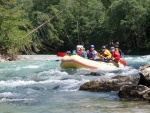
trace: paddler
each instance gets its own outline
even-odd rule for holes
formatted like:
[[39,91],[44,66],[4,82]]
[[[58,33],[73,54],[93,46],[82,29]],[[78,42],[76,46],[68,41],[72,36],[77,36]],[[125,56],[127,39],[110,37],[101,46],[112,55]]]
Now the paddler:
[[112,58],[111,59],[117,63],[120,61],[120,53],[117,51],[115,51],[115,47],[111,47],[110,50],[111,50]]
[[88,50],[87,51],[87,55],[88,59],[94,60],[97,54],[97,50],[96,52],[95,47],[94,45],[90,45],[90,49]]
[[101,51],[102,49],[102,54],[98,54],[98,58],[99,57],[101,61],[108,62],[110,59],[111,61],[112,55],[108,49],[106,49],[106,46],[102,46]]
[[83,53],[82,52],[81,47],[84,47],[82,45],[78,45],[77,44],[76,49],[75,51],[74,49],[72,54],[74,55],[78,55],[82,57],[83,57]]

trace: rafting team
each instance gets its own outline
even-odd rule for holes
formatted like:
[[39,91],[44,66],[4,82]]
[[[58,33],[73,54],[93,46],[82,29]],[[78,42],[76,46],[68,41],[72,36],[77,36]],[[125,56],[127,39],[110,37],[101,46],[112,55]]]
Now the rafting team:
[[[120,49],[119,48],[119,42],[115,42],[117,43],[113,44],[113,47],[112,45],[109,51],[106,47],[107,46],[102,46],[101,51],[102,49],[102,53],[101,54],[99,53],[95,50],[95,46],[94,45],[90,45],[90,49],[86,51],[85,52],[85,48],[81,45],[77,45],[76,47],[76,50],[73,50],[72,54],[74,55],[78,55],[84,58],[87,58],[93,60],[108,62],[111,61],[115,61],[117,63],[119,62],[121,57],[123,57],[123,55]],[[97,57],[99,57],[99,59],[94,59]]]

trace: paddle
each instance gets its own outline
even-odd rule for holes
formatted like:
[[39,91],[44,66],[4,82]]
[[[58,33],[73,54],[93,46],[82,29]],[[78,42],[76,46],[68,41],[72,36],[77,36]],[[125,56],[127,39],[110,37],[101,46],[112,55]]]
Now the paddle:
[[[125,66],[127,65],[126,62],[120,59],[118,62],[119,62]],[[98,57],[101,58],[103,58],[103,56],[98,53]]]
[[127,65],[126,62],[120,59],[119,62],[125,66]]
[[[64,57],[66,54],[67,53],[59,52],[57,53],[57,57]],[[56,61],[60,61],[60,59],[56,59],[58,60],[54,60]]]
[[58,57],[64,57],[66,54],[67,53],[59,52],[57,54]]

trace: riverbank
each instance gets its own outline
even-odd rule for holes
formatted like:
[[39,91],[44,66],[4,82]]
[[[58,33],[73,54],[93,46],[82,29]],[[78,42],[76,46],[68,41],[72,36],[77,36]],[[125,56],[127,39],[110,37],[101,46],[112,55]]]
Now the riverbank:
[[16,60],[11,60],[10,57],[5,57],[1,55],[0,58],[0,62],[4,62],[13,61],[29,61],[34,60],[32,61],[37,60],[60,60],[61,58],[62,57],[58,57],[55,55],[18,55],[16,58]]

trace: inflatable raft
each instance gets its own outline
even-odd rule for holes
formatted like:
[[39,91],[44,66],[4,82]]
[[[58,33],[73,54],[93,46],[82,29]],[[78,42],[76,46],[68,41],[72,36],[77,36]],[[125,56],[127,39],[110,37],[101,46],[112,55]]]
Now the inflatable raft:
[[110,62],[106,63],[108,62],[97,61],[86,59],[77,55],[72,55],[70,56],[64,56],[61,61],[61,65],[60,63],[61,68],[81,68],[96,69],[109,70],[113,70],[115,69],[124,67],[124,65],[120,63],[116,64],[118,63],[112,62]]

